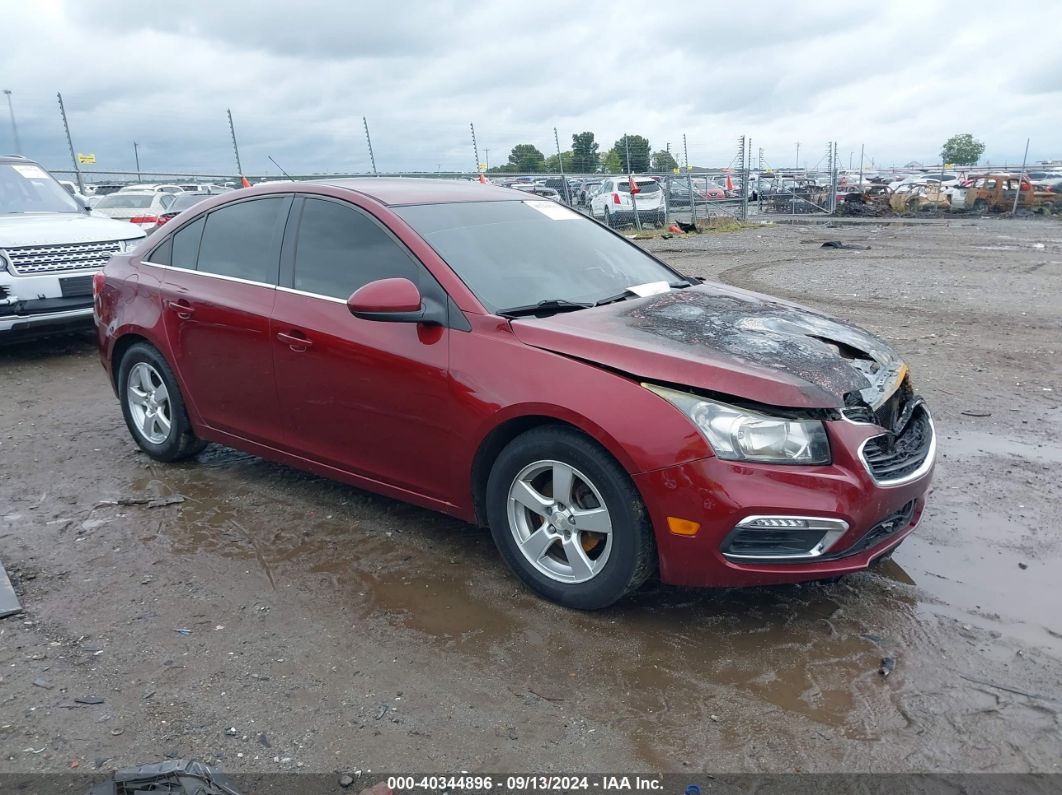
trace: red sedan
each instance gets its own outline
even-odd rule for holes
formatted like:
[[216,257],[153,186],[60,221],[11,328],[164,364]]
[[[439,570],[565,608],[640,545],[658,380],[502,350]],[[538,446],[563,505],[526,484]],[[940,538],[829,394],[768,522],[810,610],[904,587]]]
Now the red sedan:
[[206,199],[153,233],[134,252],[114,257],[93,282],[100,354],[135,442],[157,461],[188,459],[210,440],[488,526],[503,557],[523,582],[545,597],[575,608],[602,608],[628,594],[656,571],[667,584],[728,586],[820,580],[863,569],[896,547],[920,519],[936,453],[931,414],[912,388],[905,363],[886,343],[858,328],[785,302],[684,276],[609,229],[562,206],[492,185],[430,180],[372,179],[270,185]]

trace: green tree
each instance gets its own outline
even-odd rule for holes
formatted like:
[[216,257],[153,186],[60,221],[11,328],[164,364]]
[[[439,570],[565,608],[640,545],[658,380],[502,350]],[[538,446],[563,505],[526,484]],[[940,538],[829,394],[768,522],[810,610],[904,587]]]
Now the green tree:
[[650,145],[647,139],[639,135],[624,135],[614,144],[614,151],[620,156],[623,173],[644,172],[649,170],[650,162]]
[[667,150],[661,150],[656,152],[652,156],[652,166],[655,171],[669,172],[678,168],[678,164],[674,157]]
[[[562,159],[563,169],[566,174],[574,173],[573,162],[573,152],[569,151],[562,152]],[[558,156],[554,154],[549,156],[545,160],[545,164],[544,168],[547,173],[559,173],[559,169]]]
[[977,140],[969,133],[955,134],[945,142],[941,151],[942,163],[952,163],[958,165],[975,165],[985,150],[985,144]]
[[509,156],[509,164],[514,172],[524,173],[539,172],[544,171],[545,158],[541,151],[531,144],[521,144],[514,146]]
[[577,173],[593,173],[597,171],[600,165],[599,145],[595,140],[594,132],[586,131],[572,136],[573,171]]
[[603,158],[601,164],[601,170],[606,173],[612,174],[619,173],[622,168],[622,161],[615,149],[610,149]]

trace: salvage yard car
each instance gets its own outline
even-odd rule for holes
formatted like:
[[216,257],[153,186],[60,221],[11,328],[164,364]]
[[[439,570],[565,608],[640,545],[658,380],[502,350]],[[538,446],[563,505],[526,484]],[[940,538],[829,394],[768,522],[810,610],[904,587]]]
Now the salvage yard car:
[[134,441],[156,461],[191,458],[211,440],[488,527],[505,562],[535,592],[569,607],[595,610],[616,602],[658,571],[663,582],[689,586],[740,586],[831,578],[865,569],[894,549],[920,521],[934,465],[936,443],[932,421],[901,357],[885,342],[850,324],[763,295],[688,278],[609,229],[563,206],[500,187],[455,181],[378,178],[257,187],[206,199],[160,228],[133,252],[114,257],[93,281],[100,357]]
[[31,336],[92,327],[91,277],[112,254],[125,251],[144,237],[144,232],[130,224],[93,216],[40,165],[21,156],[0,156],[0,343]]
[[[973,179],[963,192],[961,200],[964,207],[979,212],[1010,212],[1014,206],[1015,195],[1019,185],[1019,176],[1011,174],[986,174]],[[1026,179],[1020,181],[1020,196],[1017,204],[1017,208],[1051,214],[1062,207],[1062,196],[1050,190],[1037,188]]]
[[[589,206],[590,215],[603,221],[607,226],[616,227],[635,223],[636,210],[638,223],[663,225],[666,219],[666,207],[663,189],[658,181],[650,177],[631,178],[622,176],[609,178],[603,181],[598,190],[591,198]],[[636,188],[632,202],[631,184],[632,180]]]

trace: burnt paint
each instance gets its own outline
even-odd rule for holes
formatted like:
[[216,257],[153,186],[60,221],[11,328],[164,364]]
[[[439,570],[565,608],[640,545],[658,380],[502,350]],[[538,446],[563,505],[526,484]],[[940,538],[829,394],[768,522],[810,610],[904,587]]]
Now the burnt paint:
[[[866,403],[874,403],[880,389],[903,364],[897,353],[882,340],[856,326],[818,314],[798,306],[742,290],[711,284],[703,284],[654,296],[529,322],[577,334],[589,334],[622,344],[636,346],[692,360],[710,360],[713,365],[727,363],[736,370],[768,371],[787,379],[793,378],[831,397],[841,406],[846,395],[858,392]],[[713,388],[727,393],[725,382]]]

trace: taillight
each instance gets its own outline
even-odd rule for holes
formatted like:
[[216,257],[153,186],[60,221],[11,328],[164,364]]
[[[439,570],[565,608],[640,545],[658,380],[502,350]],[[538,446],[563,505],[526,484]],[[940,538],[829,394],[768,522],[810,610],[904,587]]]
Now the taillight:
[[621,203],[619,193],[615,191],[612,195],[614,205],[618,205]]
[[164,224],[170,220],[175,217],[176,214],[165,214],[158,216],[157,224],[160,226]]
[[96,271],[92,277],[92,290],[94,298],[98,297],[102,291],[105,279],[104,274],[100,271]]
[[132,223],[138,225],[145,224],[157,224],[160,219],[156,216],[152,216],[141,216],[133,217],[128,220]]

